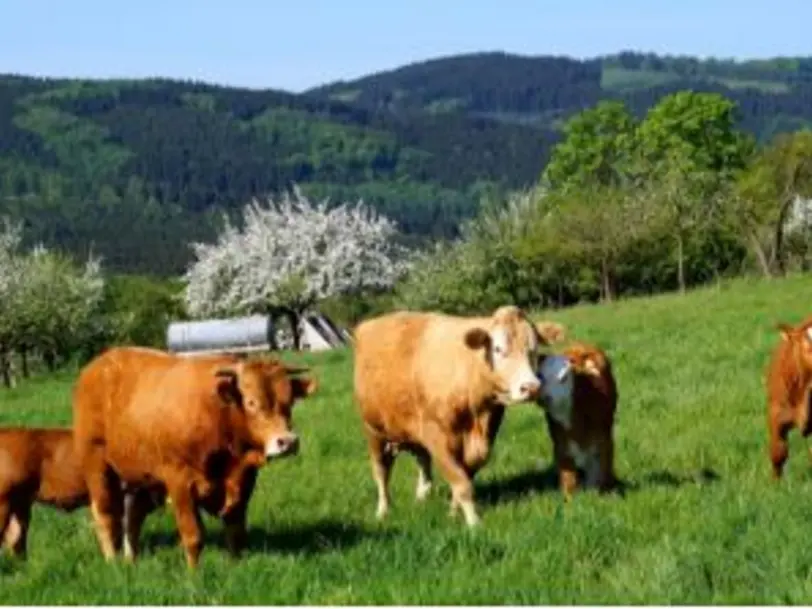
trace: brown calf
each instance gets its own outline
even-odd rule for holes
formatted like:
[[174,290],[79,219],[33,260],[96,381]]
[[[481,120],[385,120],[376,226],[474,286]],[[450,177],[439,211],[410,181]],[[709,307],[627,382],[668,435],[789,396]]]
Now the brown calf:
[[812,383],[812,317],[795,327],[781,323],[776,326],[780,334],[780,339],[772,354],[768,367],[766,383],[767,387],[767,405],[770,459],[772,466],[772,475],[775,480],[780,479],[789,454],[787,437],[792,428],[797,428],[806,439],[812,431],[812,419],[810,415],[810,387]]
[[573,343],[559,355],[546,356],[540,366],[539,375],[543,381],[541,403],[544,407],[549,432],[553,442],[556,466],[558,470],[560,484],[566,500],[570,500],[577,485],[577,471],[584,471],[584,487],[596,487],[603,492],[612,489],[617,483],[613,468],[614,454],[613,427],[618,398],[618,393],[611,363],[605,353],[597,347],[582,343]]
[[[42,428],[8,427],[0,429],[0,539],[14,555],[26,554],[27,536],[33,503],[37,502],[68,512],[87,506],[90,500],[83,473],[75,456],[72,430],[67,428]],[[241,484],[248,469],[261,467],[265,459],[262,453],[250,450],[241,459],[235,455],[228,455],[224,485],[225,496],[217,515],[225,516],[242,501]],[[141,519],[163,502],[165,493],[158,489],[142,489],[139,494],[125,493],[124,521],[131,527],[135,519]],[[197,495],[205,501],[217,490],[212,482],[190,469],[189,473]],[[133,511],[133,505],[144,512],[143,516]]]

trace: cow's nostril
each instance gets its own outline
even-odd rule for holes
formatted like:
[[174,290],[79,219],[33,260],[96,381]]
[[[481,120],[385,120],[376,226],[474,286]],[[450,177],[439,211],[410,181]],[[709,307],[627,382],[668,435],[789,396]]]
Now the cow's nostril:
[[529,382],[531,383],[526,383],[521,386],[521,390],[523,394],[530,395],[534,394],[539,392],[541,387],[540,383],[536,382]]

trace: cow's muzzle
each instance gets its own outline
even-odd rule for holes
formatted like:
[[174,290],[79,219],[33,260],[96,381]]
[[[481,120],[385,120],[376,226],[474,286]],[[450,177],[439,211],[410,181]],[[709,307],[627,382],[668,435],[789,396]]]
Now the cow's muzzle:
[[300,441],[297,435],[292,433],[276,436],[270,439],[266,445],[265,455],[266,460],[270,460],[282,457],[293,456],[298,453]]

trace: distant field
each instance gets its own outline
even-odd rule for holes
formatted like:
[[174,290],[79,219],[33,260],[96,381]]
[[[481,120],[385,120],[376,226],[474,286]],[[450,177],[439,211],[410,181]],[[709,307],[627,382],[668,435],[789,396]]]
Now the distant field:
[[[601,86],[603,90],[620,92],[661,86],[680,79],[679,75],[673,72],[652,70],[633,70],[613,67],[603,68],[601,79]],[[732,89],[752,89],[767,93],[786,93],[790,91],[789,86],[785,83],[777,81],[761,80],[751,80],[732,78],[719,78],[708,76],[707,80],[718,83]]]
[[[567,323],[573,336],[602,344],[614,359],[620,392],[617,471],[631,486],[625,498],[581,494],[567,507],[545,471],[551,461],[551,447],[540,412],[528,405],[510,410],[490,462],[476,482],[484,527],[473,533],[447,516],[449,489],[440,483],[425,506],[412,501],[416,467],[408,457],[400,457],[393,476],[393,512],[384,525],[374,521],[375,491],[351,391],[351,357],[346,351],[294,359],[311,361],[323,383],[319,395],[301,405],[294,418],[304,441],[299,458],[264,468],[250,508],[251,550],[239,563],[229,560],[222,546],[220,526],[211,519],[200,571],[188,574],[170,513],[164,509],[146,522],[144,554],[137,565],[105,565],[90,528],[87,509],[70,516],[35,507],[27,564],[0,559],[0,602],[7,604],[326,604],[504,604],[606,603],[621,604],[809,604],[812,600],[812,544],[809,539],[812,480],[802,439],[793,435],[786,481],[777,486],[769,481],[762,374],[769,353],[778,336],[772,327],[777,320],[795,322],[812,313],[812,282],[808,276],[777,282],[739,282],[690,294],[629,301],[609,306],[586,306],[545,316]],[[63,423],[69,421],[70,374],[0,393],[0,422]]]

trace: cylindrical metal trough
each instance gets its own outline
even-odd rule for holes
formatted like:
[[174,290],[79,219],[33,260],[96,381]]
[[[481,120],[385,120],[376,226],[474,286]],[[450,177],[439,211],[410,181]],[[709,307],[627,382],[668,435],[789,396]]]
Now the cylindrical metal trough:
[[270,350],[273,343],[272,338],[274,330],[271,317],[266,315],[255,315],[237,318],[174,322],[169,324],[166,335],[167,349],[172,352],[193,354],[214,353],[226,351],[240,352]]

